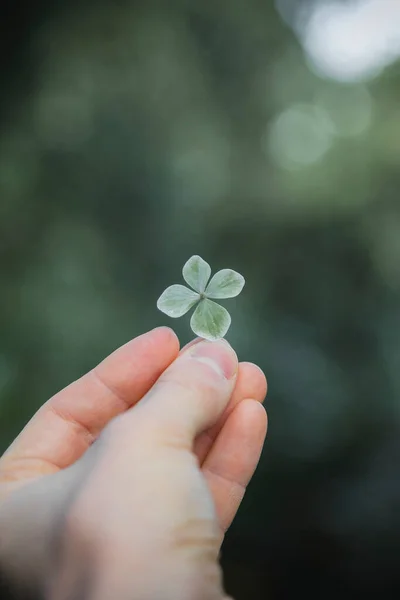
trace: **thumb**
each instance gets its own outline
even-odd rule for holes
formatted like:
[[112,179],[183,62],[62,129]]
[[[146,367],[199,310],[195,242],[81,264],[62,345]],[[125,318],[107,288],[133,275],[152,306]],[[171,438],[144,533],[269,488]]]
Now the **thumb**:
[[185,350],[165,371],[130,416],[136,418],[138,410],[142,410],[142,417],[148,418],[152,429],[156,428],[162,439],[174,437],[191,447],[195,439],[201,432],[215,424],[227,406],[235,385],[238,363],[237,355],[225,339],[214,342],[201,341]]

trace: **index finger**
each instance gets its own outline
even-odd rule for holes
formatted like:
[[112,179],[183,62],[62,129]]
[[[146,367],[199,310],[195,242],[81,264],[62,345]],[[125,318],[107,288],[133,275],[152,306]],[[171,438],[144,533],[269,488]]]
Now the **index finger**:
[[109,421],[135,404],[145,395],[166,368],[172,363],[179,353],[179,340],[171,328],[159,327],[132,340],[114,352],[91,371],[61,391],[42,406],[10,447],[2,459],[2,470],[13,467],[25,476],[32,470],[37,474],[53,472],[71,465],[81,456]]

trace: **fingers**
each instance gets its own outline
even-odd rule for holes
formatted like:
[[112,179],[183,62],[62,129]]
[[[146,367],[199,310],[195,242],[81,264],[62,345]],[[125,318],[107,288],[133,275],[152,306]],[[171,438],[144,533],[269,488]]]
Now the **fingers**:
[[3,470],[7,460],[13,460],[13,465],[17,462],[21,471],[32,468],[37,471],[48,472],[67,467],[77,460],[111,419],[132,406],[147,392],[165,369],[173,362],[179,351],[179,341],[171,329],[162,327],[153,330],[129,342],[117,350],[90,372],[63,390],[47,402],[31,420],[3,458]]
[[194,450],[200,464],[202,464],[213,443],[217,437],[227,419],[239,402],[247,398],[251,398],[260,402],[264,401],[267,391],[267,382],[264,374],[259,367],[251,363],[244,362],[239,364],[238,374],[236,384],[231,398],[225,410],[215,425],[211,428],[203,432],[195,441]]
[[247,486],[257,466],[265,439],[267,428],[267,416],[264,408],[258,401],[247,399],[239,403],[228,418],[203,464],[202,469],[213,497],[221,529],[225,532],[229,527],[241,503]]
[[127,418],[135,419],[141,414],[152,429],[157,431],[158,439],[170,444],[175,440],[177,444],[192,448],[195,437],[207,428],[213,426],[226,408],[234,388],[238,369],[238,363],[236,354],[227,342],[222,340],[217,342],[200,341],[186,349],[162,375],[137,408]]

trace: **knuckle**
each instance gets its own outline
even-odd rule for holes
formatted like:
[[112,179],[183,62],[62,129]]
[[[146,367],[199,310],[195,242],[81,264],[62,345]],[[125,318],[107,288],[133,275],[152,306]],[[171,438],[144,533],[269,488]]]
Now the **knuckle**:
[[140,446],[145,441],[147,434],[147,427],[144,419],[138,418],[140,411],[136,412],[136,406],[135,408],[135,412],[128,412],[119,415],[112,420],[107,426],[102,435],[103,440],[107,445],[110,450],[121,448],[130,448],[131,450]]
[[220,388],[216,383],[214,378],[208,376],[208,369],[202,369],[200,373],[194,369],[189,369],[166,373],[162,376],[157,384],[158,391],[169,397],[184,398],[194,401],[199,401],[203,402],[211,401],[220,396]]

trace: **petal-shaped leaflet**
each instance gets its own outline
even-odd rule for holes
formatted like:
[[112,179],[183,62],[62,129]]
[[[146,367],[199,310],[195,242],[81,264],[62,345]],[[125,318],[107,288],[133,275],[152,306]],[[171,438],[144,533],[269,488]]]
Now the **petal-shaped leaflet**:
[[215,341],[225,336],[231,324],[231,318],[227,310],[218,304],[208,299],[202,299],[198,305],[191,318],[190,325],[194,333],[199,336],[210,341]]
[[196,293],[184,286],[176,283],[175,285],[169,286],[161,295],[157,302],[157,308],[170,317],[177,318],[182,316],[186,313],[199,301],[200,297],[198,293]]
[[200,293],[203,293],[205,289],[211,274],[211,266],[198,255],[194,255],[186,262],[183,268],[182,273],[185,280],[194,290]]
[[232,298],[238,295],[242,290],[246,281],[243,276],[237,272],[231,269],[224,269],[217,272],[212,278],[205,291],[205,295],[209,298],[219,299]]

